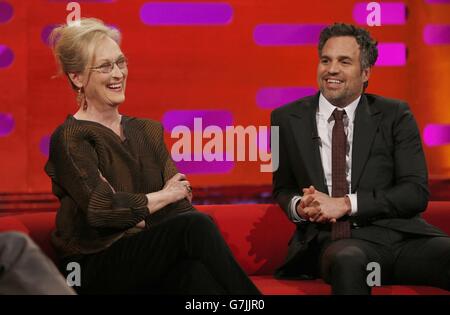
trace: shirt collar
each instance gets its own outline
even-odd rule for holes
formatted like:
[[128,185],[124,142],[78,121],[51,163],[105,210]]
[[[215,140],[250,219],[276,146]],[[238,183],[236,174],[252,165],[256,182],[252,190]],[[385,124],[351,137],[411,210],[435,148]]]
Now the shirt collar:
[[[342,109],[333,105],[324,97],[322,93],[320,93],[319,100],[319,104],[318,113],[324,117],[328,120],[336,108],[340,109]],[[361,96],[361,95],[351,103],[344,108],[346,112],[346,114],[350,122],[353,122],[356,108],[360,100]]]

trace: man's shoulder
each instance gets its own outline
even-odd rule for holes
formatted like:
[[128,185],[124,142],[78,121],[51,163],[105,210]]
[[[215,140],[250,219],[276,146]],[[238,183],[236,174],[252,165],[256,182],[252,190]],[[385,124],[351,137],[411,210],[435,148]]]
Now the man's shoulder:
[[306,106],[310,106],[313,105],[318,102],[318,94],[314,94],[316,95],[312,95],[304,97],[281,106],[277,108],[272,111],[272,116],[275,116],[288,114],[299,111]]
[[367,98],[368,105],[375,108],[383,112],[399,111],[399,108],[404,109],[409,109],[409,106],[406,101],[398,99],[372,94],[367,93],[363,95]]

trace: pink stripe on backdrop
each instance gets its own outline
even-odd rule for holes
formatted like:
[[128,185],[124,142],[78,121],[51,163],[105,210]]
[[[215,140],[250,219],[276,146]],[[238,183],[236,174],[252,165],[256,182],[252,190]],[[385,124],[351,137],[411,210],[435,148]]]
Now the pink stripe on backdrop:
[[423,38],[425,43],[429,45],[443,45],[450,44],[450,25],[434,25],[430,24],[425,26],[423,33]]
[[142,22],[147,25],[225,25],[231,23],[233,16],[233,9],[231,5],[227,3],[189,2],[148,2],[143,4],[140,11],[140,17]]
[[[117,1],[115,0],[78,0],[74,2],[87,3],[111,3]],[[50,2],[70,2],[72,1],[66,0],[47,0]]]
[[264,46],[280,46],[317,44],[319,39],[320,32],[327,26],[324,25],[294,24],[260,24],[255,27],[253,34],[254,40],[257,45]]
[[[165,113],[162,120],[165,131],[171,133],[172,129],[178,126],[186,126],[191,132],[191,148],[187,148],[190,153],[191,161],[181,161],[175,162],[180,172],[188,174],[221,174],[230,172],[234,167],[234,161],[226,161],[226,152],[222,153],[223,161],[206,161],[201,150],[203,150],[203,146],[200,151],[195,152],[193,137],[198,136],[202,137],[202,133],[207,126],[216,126],[220,128],[225,135],[226,126],[233,126],[233,116],[231,112],[226,110],[173,110]],[[194,135],[194,118],[201,118],[201,126],[202,130],[197,130],[201,133]],[[201,158],[200,161],[194,161],[195,157],[198,153]],[[202,140],[203,145],[209,140]]]
[[178,169],[181,173],[188,174],[221,174],[228,173],[232,171],[235,165],[234,161],[225,161],[225,156],[223,161],[210,161],[212,162],[205,161],[180,161],[175,163]]
[[427,146],[435,146],[446,145],[450,144],[450,124],[429,124],[424,127],[423,135],[424,141]]
[[407,49],[405,43],[380,43],[378,46],[379,55],[377,61],[375,65],[378,66],[405,66],[407,57]]
[[[407,16],[406,15],[406,5],[401,2],[380,2],[381,12],[381,25],[401,25],[406,23]],[[367,4],[371,2],[364,2],[362,3],[356,3],[353,10],[353,18],[358,24],[363,25],[367,25],[367,17],[373,10],[367,10]]]
[[211,125],[217,126],[224,129],[228,126],[233,126],[233,117],[232,112],[225,110],[173,110],[165,112],[162,121],[164,127],[167,132],[171,132],[174,127],[182,125],[187,127],[191,130],[194,130],[194,118],[202,118],[202,127],[205,128]]
[[256,97],[256,102],[259,107],[265,109],[273,109],[296,100],[309,95],[316,93],[317,89],[313,87],[266,87],[258,90]]
[[450,0],[425,0],[426,3],[433,4],[450,4]]

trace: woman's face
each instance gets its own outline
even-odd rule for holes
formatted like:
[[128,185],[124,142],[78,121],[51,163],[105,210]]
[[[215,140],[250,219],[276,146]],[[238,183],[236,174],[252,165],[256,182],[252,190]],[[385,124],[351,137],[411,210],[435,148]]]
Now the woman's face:
[[100,40],[94,52],[94,57],[92,67],[85,72],[85,76],[82,79],[88,106],[91,105],[107,105],[113,107],[120,105],[125,99],[125,95],[126,81],[128,73],[127,62],[119,46],[114,40],[109,37],[105,37]]

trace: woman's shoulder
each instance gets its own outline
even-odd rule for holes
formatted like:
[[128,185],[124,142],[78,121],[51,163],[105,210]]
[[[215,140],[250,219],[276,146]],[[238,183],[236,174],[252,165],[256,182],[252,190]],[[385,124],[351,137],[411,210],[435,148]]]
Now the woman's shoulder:
[[52,138],[55,138],[67,133],[77,133],[79,129],[75,123],[74,125],[75,120],[69,115],[68,115],[63,123],[59,124],[55,129],[52,134]]
[[134,127],[145,130],[144,131],[144,132],[153,133],[158,132],[162,132],[163,128],[161,122],[152,119],[144,118],[140,118],[136,117],[126,116],[125,119],[127,120],[127,124]]
[[62,144],[75,141],[76,142],[84,140],[89,140],[92,136],[93,133],[99,134],[102,130],[96,127],[95,130],[92,130],[92,126],[89,124],[84,124],[76,120],[72,115],[68,115],[65,121],[55,128],[55,129],[51,136],[51,142],[57,142]]

